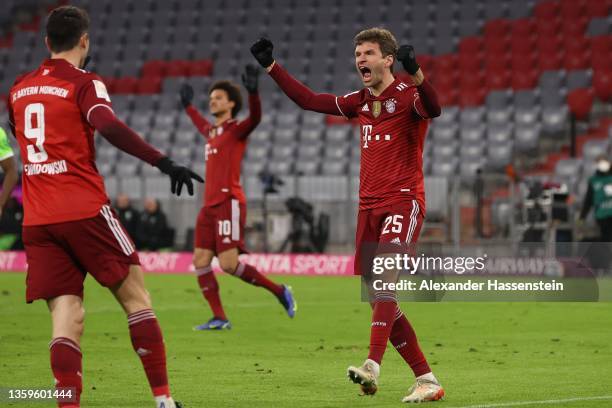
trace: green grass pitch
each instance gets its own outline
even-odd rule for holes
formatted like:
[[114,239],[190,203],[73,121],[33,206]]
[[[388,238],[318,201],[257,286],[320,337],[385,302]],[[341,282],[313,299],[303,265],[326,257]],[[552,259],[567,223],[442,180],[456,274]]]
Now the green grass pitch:
[[[194,332],[191,327],[208,319],[210,315],[193,276],[148,275],[146,279],[166,340],[170,381],[174,396],[188,407],[291,407],[396,407],[413,379],[411,372],[390,345],[382,366],[379,393],[373,397],[359,397],[357,387],[348,381],[344,372],[349,364],[361,364],[367,354],[370,314],[368,305],[360,302],[359,279],[350,277],[302,277],[274,276],[275,280],[292,285],[299,305],[297,317],[291,321],[275,298],[261,289],[252,287],[230,276],[219,276],[222,298],[234,329],[222,332]],[[445,402],[433,404],[445,408],[573,398],[586,398],[612,395],[612,303],[404,303],[402,308],[415,327],[426,355],[448,394]],[[139,360],[131,348],[125,317],[110,294],[89,278],[85,296],[86,320],[82,347],[84,354],[84,407],[149,407],[153,404]],[[0,387],[48,387],[52,385],[47,345],[50,338],[50,320],[44,302],[27,305],[23,302],[25,274],[1,273],[0,278]],[[604,401],[579,400],[545,405],[568,407],[595,407],[612,406],[612,398]],[[54,405],[41,403],[16,403],[16,407],[41,407]],[[544,406],[530,403],[519,406],[529,407]]]

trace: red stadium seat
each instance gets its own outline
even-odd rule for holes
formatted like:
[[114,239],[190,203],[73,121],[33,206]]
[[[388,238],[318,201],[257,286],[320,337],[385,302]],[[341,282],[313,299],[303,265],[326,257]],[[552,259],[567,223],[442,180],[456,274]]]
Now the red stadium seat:
[[563,21],[566,21],[562,24],[561,29],[565,37],[574,36],[582,36],[585,34],[588,23],[588,17],[584,16],[573,18],[568,18]]
[[578,120],[583,120],[587,119],[592,107],[594,98],[593,93],[591,89],[575,89],[568,94],[567,98],[567,102],[570,110],[573,114]]
[[149,76],[151,77],[146,77],[139,79],[137,83],[135,92],[139,94],[156,94],[161,92],[162,77],[155,77]]
[[533,89],[537,84],[538,77],[539,73],[536,69],[521,71],[512,70],[512,80],[511,85],[514,90]]
[[468,86],[473,87],[484,86],[485,74],[484,70],[480,70],[476,71],[473,71],[470,76],[462,75],[458,78],[461,86]]
[[534,8],[534,14],[538,20],[538,24],[543,20],[548,20],[555,17],[560,13],[560,9],[559,2],[551,0],[552,1],[547,1],[537,4]]
[[608,0],[591,0],[586,3],[586,12],[587,16],[592,17],[605,17],[609,15],[611,6],[611,2]]
[[439,103],[443,106],[448,106],[457,105],[459,102],[458,95],[459,97],[459,92],[457,88],[452,88],[454,89],[449,89],[442,92],[438,90],[438,97]]
[[563,55],[562,51],[558,50],[554,50],[552,51],[540,52],[538,59],[538,67],[540,71],[555,70],[561,69],[563,61],[562,59]]
[[537,40],[537,48],[540,53],[553,52],[559,51],[562,47],[562,37],[558,34],[554,35],[544,37],[539,36]]
[[189,76],[208,76],[212,75],[213,66],[212,61],[208,60],[197,60],[192,62],[189,68]]
[[484,42],[482,37],[473,36],[471,37],[467,37],[463,38],[459,44],[459,54],[474,54],[483,52],[484,48]]
[[525,37],[512,37],[511,40],[510,47],[513,55],[518,54],[532,53],[537,46],[537,42],[535,40],[535,36]]
[[511,26],[511,34],[513,39],[516,38],[528,37],[535,34],[537,30],[536,22],[531,18],[525,18],[519,19],[514,21]]
[[165,76],[172,77],[181,77],[188,76],[189,68],[191,64],[189,61],[174,60],[166,62],[166,67]]
[[439,56],[435,59],[434,70],[449,70],[456,69],[458,62],[458,55],[454,54],[447,54]]
[[568,19],[576,18],[585,14],[585,1],[579,0],[561,0],[560,5],[560,14],[565,18],[570,18]]
[[486,54],[493,53],[498,55],[501,54],[510,53],[510,43],[508,37],[502,37],[498,38],[492,37],[485,37],[485,43],[484,41],[485,49]]
[[511,26],[509,21],[504,19],[495,19],[487,22],[484,27],[484,33],[485,37],[489,37],[498,38],[505,37],[509,35]]
[[607,102],[612,101],[612,71],[608,65],[607,69],[603,69],[594,71],[593,78],[593,84],[594,92],[598,99],[602,101]]
[[595,70],[605,70],[609,69],[612,65],[612,54],[608,53],[598,53],[593,51],[591,54],[591,67]]
[[165,76],[166,66],[165,61],[155,60],[150,60],[145,63],[142,68],[141,72],[141,76],[146,77],[150,76],[157,77],[161,77]]
[[459,54],[459,68],[462,73],[468,73],[472,71],[480,71],[483,67],[483,54],[479,53],[471,55],[463,54]]
[[487,71],[502,71],[511,66],[511,60],[510,55],[506,54],[497,55],[493,54],[488,54],[485,63],[485,67]]
[[552,17],[549,19],[540,21],[538,20],[536,28],[537,33],[540,38],[545,38],[558,35],[562,28],[562,22],[560,18],[556,17]]
[[591,43],[591,52],[599,54],[608,54],[612,53],[612,35],[603,35],[601,36],[591,37],[590,41]]
[[486,89],[481,86],[476,88],[468,87],[462,87],[459,94],[459,104],[463,107],[474,106],[478,106],[483,104],[485,100],[486,94]]
[[118,94],[131,94],[135,93],[137,87],[139,82],[138,78],[128,77],[122,78],[116,78],[114,81],[114,92]]
[[590,51],[587,49],[577,49],[573,50],[568,50],[565,54],[563,61],[564,68],[568,70],[578,70],[585,69],[589,68],[590,56]]
[[511,78],[512,80],[511,69],[507,68],[503,70],[498,70],[488,71],[486,75],[486,83],[488,90],[493,90],[506,89],[511,87]]
[[532,52],[533,53],[523,53],[525,54],[517,53],[513,53],[510,62],[511,69],[517,71],[524,71],[529,70],[538,69],[538,63],[537,54]]
[[423,72],[431,72],[433,68],[434,61],[434,57],[426,54],[419,54],[418,61],[419,64]]

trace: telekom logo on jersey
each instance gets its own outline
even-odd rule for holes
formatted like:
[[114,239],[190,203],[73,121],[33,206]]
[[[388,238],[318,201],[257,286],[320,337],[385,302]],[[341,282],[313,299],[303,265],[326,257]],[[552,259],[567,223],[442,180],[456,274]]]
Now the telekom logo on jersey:
[[364,143],[362,147],[365,149],[369,147],[368,142],[386,141],[391,141],[391,135],[387,134],[382,136],[378,134],[372,136],[373,125],[362,125],[362,137]]

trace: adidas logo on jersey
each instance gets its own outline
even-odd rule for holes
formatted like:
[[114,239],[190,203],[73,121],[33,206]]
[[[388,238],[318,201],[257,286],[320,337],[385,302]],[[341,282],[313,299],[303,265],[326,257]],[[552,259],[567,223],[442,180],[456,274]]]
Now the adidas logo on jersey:
[[365,104],[364,105],[361,110],[363,112],[368,112],[370,111],[367,103]]
[[394,239],[390,241],[390,243],[398,245],[401,245],[401,241],[400,241],[399,237],[398,237],[394,238]]
[[222,242],[226,244],[232,243],[231,242],[231,241],[229,237],[225,237]]
[[138,355],[142,357],[147,355],[152,353],[150,352],[152,351],[142,348],[138,348],[136,352],[137,352]]

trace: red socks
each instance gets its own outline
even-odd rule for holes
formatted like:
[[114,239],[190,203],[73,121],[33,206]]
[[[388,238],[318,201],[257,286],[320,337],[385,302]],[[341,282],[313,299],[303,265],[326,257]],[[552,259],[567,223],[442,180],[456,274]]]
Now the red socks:
[[153,393],[154,397],[165,396],[170,397],[167,375],[165,350],[162,333],[155,315],[151,309],[147,309],[127,315],[130,334],[133,347],[140,358]]
[[432,371],[431,370],[424,355],[421,350],[414,330],[408,320],[402,312],[397,306],[394,325],[393,323],[391,334],[389,339],[399,353],[413,371],[416,378]]
[[225,320],[227,320],[219,295],[219,286],[211,266],[207,266],[207,267],[196,269],[196,273],[198,277],[198,282],[204,297],[207,301],[215,317]]
[[252,285],[262,287],[268,290],[278,297],[282,296],[284,290],[282,286],[277,284],[273,282],[267,278],[256,269],[252,266],[247,264],[239,263],[235,272],[235,276]]
[[56,383],[56,388],[71,388],[73,394],[72,398],[66,399],[72,402],[58,402],[58,407],[79,407],[82,388],[82,355],[79,345],[70,339],[63,337],[59,337],[52,340],[50,344],[50,357],[51,367]]
[[381,295],[376,297],[374,303],[371,327],[370,348],[368,358],[375,361],[381,365],[382,358],[386,349],[390,334],[393,326],[397,304],[394,296]]

